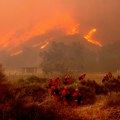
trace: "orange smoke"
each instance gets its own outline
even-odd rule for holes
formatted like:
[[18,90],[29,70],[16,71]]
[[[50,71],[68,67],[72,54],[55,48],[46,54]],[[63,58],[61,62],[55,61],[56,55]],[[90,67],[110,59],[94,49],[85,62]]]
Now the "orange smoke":
[[95,45],[102,47],[103,45],[99,42],[93,39],[92,37],[93,35],[96,31],[95,27],[94,29],[90,30],[90,32],[86,35],[83,37],[89,42],[90,42]]
[[[39,36],[45,34],[50,31],[53,30],[59,29],[61,31],[66,35],[74,35],[80,33],[79,28],[79,24],[77,24],[77,23],[70,14],[64,13],[66,14],[58,14],[53,15],[53,16],[42,23],[38,23],[30,28],[25,28],[19,29],[15,31],[13,31],[8,34],[5,33],[5,35],[0,35],[0,51],[3,50],[11,52],[12,51],[16,49],[24,44],[32,38],[36,36]],[[86,39],[90,42],[101,47],[102,47],[102,44],[97,41],[92,39],[93,34],[96,32],[96,29],[92,29],[88,34],[83,37]],[[32,46],[33,48],[36,47],[40,47],[42,49],[46,47],[49,43],[50,40],[46,40],[48,41],[43,44],[41,42],[37,44]],[[49,37],[51,37],[50,35]]]
[[17,51],[13,53],[12,52],[10,56],[15,56],[19,55],[23,53],[23,50],[18,50],[20,51]]
[[0,33],[0,50],[2,50],[7,49],[10,45],[11,40],[10,42],[10,40],[12,35],[14,35],[14,32],[11,32],[7,33],[1,35]]
[[47,47],[49,43],[50,42],[47,42],[41,46],[40,49],[43,49]]
[[73,25],[77,24],[76,23],[74,19],[67,13],[64,14],[60,14],[54,15],[50,18],[46,20],[42,23],[37,23],[37,24],[32,26],[32,27],[28,29],[26,28],[22,28],[12,32],[12,34],[9,34],[7,37],[5,36],[6,34],[2,36],[0,43],[0,51],[3,50],[8,51],[9,48],[11,51],[19,47],[24,44],[28,41],[31,40],[32,37],[39,36],[45,34],[50,31],[53,30],[59,29],[63,31],[63,33],[67,34],[69,30],[71,34],[73,34],[77,33],[77,27]]

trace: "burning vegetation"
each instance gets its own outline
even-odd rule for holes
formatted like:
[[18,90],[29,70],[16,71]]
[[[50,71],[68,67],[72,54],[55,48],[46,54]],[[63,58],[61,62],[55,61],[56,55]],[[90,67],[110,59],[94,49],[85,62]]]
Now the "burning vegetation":
[[39,47],[41,48],[39,49],[43,49],[49,45],[49,42],[47,42]]
[[20,51],[17,51],[13,53],[12,52],[10,56],[15,56],[19,55],[23,53],[23,50],[18,50]]
[[94,33],[97,31],[95,28],[91,30],[90,30],[88,34],[83,37],[89,42],[95,45],[102,47],[103,45],[99,42],[95,40],[92,38]]
[[[80,29],[80,25],[73,20],[71,19],[73,18],[66,17],[66,20],[61,23],[61,24],[54,22],[56,23],[49,22],[44,24],[40,26],[38,23],[38,25],[33,27],[33,28],[29,30],[25,30],[25,31],[18,34],[17,32],[12,32],[9,34],[3,37],[0,43],[1,49],[0,51],[3,51],[1,50],[8,52],[8,53],[11,52],[15,51],[18,47],[19,48],[25,44],[27,44],[28,41],[31,41],[31,39],[37,36],[41,36],[46,35],[51,31],[55,30],[59,30],[59,32],[61,32],[65,35],[63,36],[70,35],[74,35],[78,34],[81,35],[81,33],[79,29]],[[92,39],[93,34],[96,32],[96,29],[92,29],[86,36],[80,36],[86,39],[87,41],[92,43],[93,44],[97,45],[101,47],[104,46],[99,42],[97,41]],[[49,42],[53,41],[51,39],[51,37],[53,38],[54,36],[48,36],[47,40],[48,41],[44,40],[44,44],[40,46],[42,47],[39,48],[43,48],[42,49],[46,47],[49,43]],[[35,44],[31,46],[34,48],[36,47],[38,43],[33,43]],[[13,56],[17,53],[16,51],[16,53],[12,53],[10,56],[13,54]],[[42,40],[40,44],[42,44],[43,41]],[[59,35],[58,37],[60,37]]]

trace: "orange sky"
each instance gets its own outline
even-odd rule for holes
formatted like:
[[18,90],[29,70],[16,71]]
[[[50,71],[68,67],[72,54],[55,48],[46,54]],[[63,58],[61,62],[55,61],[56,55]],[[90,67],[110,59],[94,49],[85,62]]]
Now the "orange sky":
[[4,49],[8,47],[9,45],[9,49],[13,47],[17,47],[18,45],[23,43],[28,40],[32,37],[42,34],[49,30],[54,29],[61,28],[69,32],[69,28],[71,30],[73,25],[74,26],[79,23],[81,33],[84,34],[88,33],[90,29],[95,28],[97,29],[97,32],[95,36],[94,36],[104,44],[110,42],[120,39],[119,35],[120,23],[120,13],[119,9],[120,5],[120,0],[0,0],[0,48],[2,45],[3,49]]

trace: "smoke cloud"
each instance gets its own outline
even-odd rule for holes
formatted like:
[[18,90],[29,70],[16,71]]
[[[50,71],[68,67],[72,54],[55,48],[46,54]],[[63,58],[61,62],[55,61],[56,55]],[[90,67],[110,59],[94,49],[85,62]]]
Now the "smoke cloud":
[[[96,28],[97,30],[93,37],[96,40],[103,44],[103,46],[110,46],[107,48],[109,48],[111,52],[116,46],[117,48],[116,43],[119,43],[120,39],[119,33],[120,29],[120,13],[119,9],[120,5],[120,1],[118,0],[82,0],[46,0],[22,0],[18,1],[14,0],[0,0],[0,36],[0,59],[1,63],[3,62],[6,64],[12,64],[8,62],[10,61],[16,61],[15,57],[19,57],[17,59],[21,56],[21,59],[22,58],[27,59],[26,55],[29,55],[30,57],[31,61],[33,61],[31,56],[34,55],[35,51],[36,53],[36,60],[39,56],[40,58],[39,54],[40,50],[36,48],[37,49],[32,50],[31,46],[38,44],[42,45],[46,40],[51,39],[50,41],[55,40],[62,41],[66,42],[66,39],[71,39],[74,41],[78,40],[79,37],[73,37],[70,34],[73,29],[74,26],[78,26],[79,32],[81,37],[79,41],[84,38],[81,38],[88,33],[91,29]],[[10,60],[11,58],[10,54],[14,53],[17,51],[21,51],[19,50],[23,51],[23,54],[20,54],[20,56],[16,56],[12,57],[12,60]],[[24,59],[21,63],[21,64],[25,65]],[[102,48],[106,50],[103,52],[106,52],[107,47]],[[66,38],[67,34],[69,37]],[[30,55],[29,54],[30,50],[31,51]],[[114,46],[114,47],[109,47],[112,46]],[[114,52],[112,55],[115,54]],[[18,66],[18,64],[15,65]]]

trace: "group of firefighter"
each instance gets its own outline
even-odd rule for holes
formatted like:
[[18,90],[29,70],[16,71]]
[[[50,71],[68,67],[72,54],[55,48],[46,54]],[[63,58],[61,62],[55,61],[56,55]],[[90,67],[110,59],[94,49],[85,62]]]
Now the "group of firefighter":
[[[68,88],[68,84],[69,85],[73,83],[72,78],[72,76],[70,75],[65,75],[63,79],[61,80],[58,76],[57,78],[53,80],[54,79],[49,79],[48,82],[48,89],[51,96],[53,96],[55,102],[62,102],[63,105],[67,106],[71,104],[72,101],[72,105],[76,106],[76,107],[80,105],[81,104],[83,99],[82,100],[82,96],[78,88],[77,87],[72,91]],[[102,82],[103,82],[111,80],[113,77],[112,73],[110,72],[109,72],[103,77]],[[85,73],[83,74],[82,75],[78,77],[78,81],[82,81],[85,80],[86,75]],[[63,87],[61,87],[61,85],[62,83]]]
[[[68,88],[68,84],[69,85],[73,83],[72,78],[72,76],[70,75],[65,75],[65,76],[62,81],[58,76],[57,78],[53,80],[54,79],[49,79],[48,82],[48,89],[51,95],[52,96],[53,96],[55,102],[62,102],[63,105],[67,106],[71,104],[72,101],[73,104],[72,105],[76,106],[76,107],[80,105],[82,102],[82,97],[78,89],[79,88],[77,88],[72,91]],[[82,75],[78,77],[79,81],[84,80],[86,75],[87,74],[82,74]],[[61,87],[61,82],[63,85],[63,87]]]

